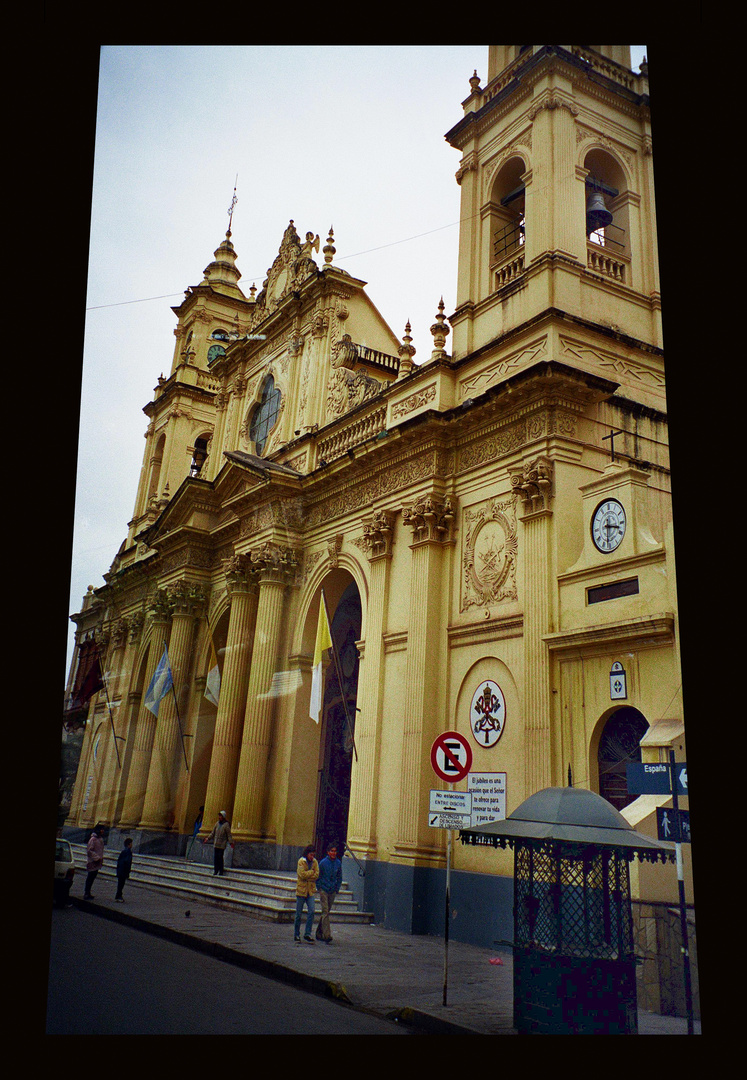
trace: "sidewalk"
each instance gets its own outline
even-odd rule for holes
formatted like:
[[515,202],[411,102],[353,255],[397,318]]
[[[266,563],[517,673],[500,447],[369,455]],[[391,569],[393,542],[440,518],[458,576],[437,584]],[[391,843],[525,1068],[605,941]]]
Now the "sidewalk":
[[[399,934],[376,926],[334,925],[334,908],[332,915],[334,943],[294,944],[292,924],[277,924],[128,883],[123,904],[114,903],[114,885],[102,879],[93,902],[72,894],[71,899],[78,908],[143,930],[310,991],[330,996],[377,1015],[395,1017],[429,1034],[517,1034],[512,1025],[513,974],[511,954],[449,941],[447,966],[443,938]],[[639,1034],[687,1034],[686,1019],[660,1016],[639,1011]],[[700,1023],[695,1023],[695,1033],[700,1035]]]

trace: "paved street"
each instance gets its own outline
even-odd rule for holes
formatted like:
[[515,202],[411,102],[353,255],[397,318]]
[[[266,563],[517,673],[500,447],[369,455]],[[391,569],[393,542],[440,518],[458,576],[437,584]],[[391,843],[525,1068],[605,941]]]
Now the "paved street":
[[47,1034],[263,1034],[392,1035],[412,1033],[408,1028],[246,971],[206,955],[75,908],[53,911],[47,1023]]

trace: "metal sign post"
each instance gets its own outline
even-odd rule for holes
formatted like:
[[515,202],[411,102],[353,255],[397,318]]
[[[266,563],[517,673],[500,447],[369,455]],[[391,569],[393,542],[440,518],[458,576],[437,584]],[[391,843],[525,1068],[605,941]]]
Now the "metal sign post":
[[[444,954],[443,1000],[443,1006],[447,1007],[448,961],[449,925],[450,901],[450,877],[451,861],[452,829],[447,829],[447,855],[446,878],[445,907]],[[453,791],[453,785],[449,784],[449,791]]]
[[[679,897],[682,940],[682,949],[684,965],[684,976],[687,1019],[687,1030],[689,1035],[694,1034],[693,1010],[686,910],[681,836],[683,831],[678,827],[675,846]],[[678,796],[678,784],[675,774],[676,767],[674,750],[670,750],[670,762],[672,774],[672,801],[675,820],[679,819]]]

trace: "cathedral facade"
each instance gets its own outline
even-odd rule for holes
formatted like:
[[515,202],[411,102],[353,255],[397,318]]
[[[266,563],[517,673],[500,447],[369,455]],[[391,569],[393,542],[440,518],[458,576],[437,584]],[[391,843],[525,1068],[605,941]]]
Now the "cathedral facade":
[[[70,835],[103,821],[116,848],[130,834],[138,851],[181,853],[201,807],[206,834],[224,809],[234,831],[234,865],[290,869],[306,844],[344,846],[351,884],[380,924],[416,933],[440,930],[449,831],[430,811],[434,791],[470,791],[485,820],[507,815],[536,790],[571,783],[604,794],[641,831],[655,831],[657,801],[627,793],[626,762],[685,759],[650,114],[646,74],[631,71],[628,46],[489,46],[487,84],[473,75],[461,118],[445,136],[459,155],[456,177],[461,193],[458,297],[452,314],[435,304],[432,355],[415,357],[408,326],[400,340],[386,324],[360,281],[335,265],[335,238],[287,227],[261,290],[243,293],[230,229],[204,273],[176,308],[174,363],[145,408],[148,421],[143,469],[128,534],[100,588],[90,589],[75,619],[76,648],[68,685],[68,719],[85,718],[85,735],[65,827]],[[458,845],[452,853],[453,936],[488,942],[511,935],[512,854]],[[319,616],[327,612],[335,649],[325,653],[320,715],[311,718],[312,669]],[[637,894],[674,900],[677,885],[646,866],[633,871]],[[104,684],[84,701],[83,688],[98,662]],[[154,703],[152,688],[168,663],[170,691]]]

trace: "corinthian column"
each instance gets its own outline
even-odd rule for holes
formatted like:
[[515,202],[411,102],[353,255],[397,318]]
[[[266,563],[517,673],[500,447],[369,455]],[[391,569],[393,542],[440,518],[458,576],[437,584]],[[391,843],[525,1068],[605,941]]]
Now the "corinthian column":
[[430,776],[430,747],[443,725],[442,704],[438,700],[438,687],[434,685],[432,659],[440,654],[438,637],[442,630],[441,607],[441,573],[445,545],[451,544],[455,510],[451,500],[429,496],[402,510],[403,522],[413,530],[410,607],[407,646],[407,657],[398,828],[397,853],[409,858],[432,857],[438,853],[432,830],[428,830],[425,794]]
[[258,586],[247,577],[246,557],[239,556],[227,561],[226,578],[231,604],[227,641],[223,668],[203,820],[207,823],[214,823],[220,810],[225,810],[231,821],[235,795],[236,779],[242,736],[257,606]]
[[376,781],[379,772],[381,745],[381,687],[383,679],[385,614],[388,603],[390,572],[395,516],[394,512],[383,510],[376,512],[370,520],[364,523],[364,538],[370,563],[369,600],[365,631],[365,648],[360,666],[357,699],[359,712],[355,727],[358,758],[352,767],[348,836],[348,842],[355,853],[364,858],[374,858],[377,850],[377,818]]
[[[172,626],[169,647],[169,658],[174,688],[162,699],[159,708],[141,824],[142,828],[170,828],[174,823],[174,813],[179,776],[186,764],[185,756],[186,750],[181,737],[186,719],[187,681],[189,673],[195,618],[205,603],[205,597],[200,588],[181,582],[168,591],[173,604]],[[181,716],[177,710],[177,702],[181,703]]]
[[259,584],[255,634],[236,787],[232,831],[236,839],[250,841],[267,839],[264,818],[268,758],[272,742],[272,724],[276,700],[272,694],[273,676],[277,670],[283,626],[284,593],[290,575],[295,568],[295,556],[289,549],[268,543],[250,554],[250,564]]
[[142,814],[147,784],[156,725],[156,716],[144,705],[145,695],[160,659],[169,634],[171,609],[168,596],[160,589],[151,607],[152,623],[143,691],[134,734],[134,742],[120,827],[135,827],[139,824]]

